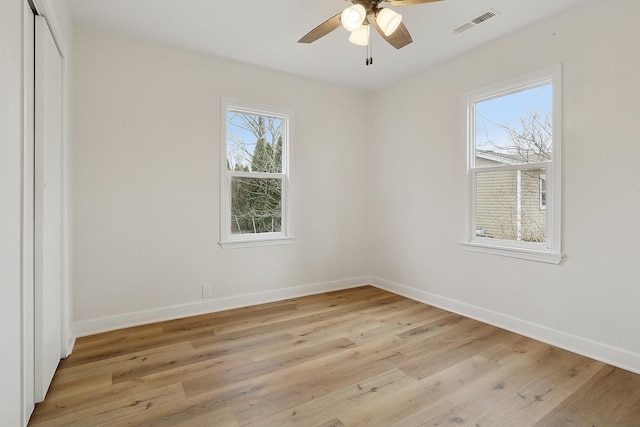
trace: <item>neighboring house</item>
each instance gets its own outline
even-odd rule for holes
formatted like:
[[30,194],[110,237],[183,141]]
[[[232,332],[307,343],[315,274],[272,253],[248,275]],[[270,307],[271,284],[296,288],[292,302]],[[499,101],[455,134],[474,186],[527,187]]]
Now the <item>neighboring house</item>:
[[[541,169],[534,170],[519,170],[490,172],[480,174],[477,179],[476,202],[476,234],[480,236],[500,239],[539,242],[545,241],[546,221],[546,189],[545,172]],[[476,150],[476,167],[483,167],[499,166],[521,164],[515,157],[507,154],[484,150]]]

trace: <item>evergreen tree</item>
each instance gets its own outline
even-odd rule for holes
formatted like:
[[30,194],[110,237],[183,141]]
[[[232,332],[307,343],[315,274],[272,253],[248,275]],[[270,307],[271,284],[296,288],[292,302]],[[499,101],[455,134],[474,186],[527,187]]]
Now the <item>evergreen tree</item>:
[[282,171],[282,151],[283,147],[282,142],[282,137],[283,136],[279,135],[275,146],[274,160],[274,164],[278,170],[274,170],[274,172],[281,173]]
[[267,172],[266,167],[268,159],[267,158],[266,144],[263,139],[258,139],[255,147],[251,163],[251,172]]

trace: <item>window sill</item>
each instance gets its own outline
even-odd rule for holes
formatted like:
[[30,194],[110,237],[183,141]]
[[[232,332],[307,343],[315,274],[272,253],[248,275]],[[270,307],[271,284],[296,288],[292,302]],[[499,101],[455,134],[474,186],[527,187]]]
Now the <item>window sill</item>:
[[289,236],[287,237],[273,237],[250,239],[244,239],[221,241],[219,243],[222,249],[232,249],[250,247],[256,247],[291,244],[294,240],[294,237]]
[[562,260],[562,253],[535,249],[510,247],[491,244],[492,245],[476,242],[460,242],[460,244],[464,250],[469,251],[495,255],[515,258],[554,264],[560,264]]

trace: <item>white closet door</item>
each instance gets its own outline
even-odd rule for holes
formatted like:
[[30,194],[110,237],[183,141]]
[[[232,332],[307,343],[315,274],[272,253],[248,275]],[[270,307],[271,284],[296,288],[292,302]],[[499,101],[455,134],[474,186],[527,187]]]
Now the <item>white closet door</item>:
[[61,357],[61,293],[62,253],[62,59],[44,18],[36,15],[35,50],[35,206],[35,382],[35,402],[43,401]]

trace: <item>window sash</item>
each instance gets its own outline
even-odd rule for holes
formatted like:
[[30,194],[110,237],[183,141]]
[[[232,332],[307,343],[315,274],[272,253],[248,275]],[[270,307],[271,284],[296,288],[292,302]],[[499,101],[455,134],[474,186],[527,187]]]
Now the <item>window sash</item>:
[[227,171],[227,175],[229,179],[233,177],[248,178],[272,179],[278,179],[282,178],[282,179],[286,178],[287,174],[283,173],[278,173],[256,172],[249,172],[231,171]]
[[551,160],[546,162],[530,163],[525,163],[514,165],[502,165],[486,167],[474,167],[470,168],[470,173],[481,173],[499,171],[508,171],[527,170],[548,169],[552,164]]
[[286,174],[266,173],[227,172],[227,185],[230,189],[234,178],[265,179],[279,179],[281,183],[280,188],[280,209],[281,227],[280,231],[275,232],[243,233],[239,232],[235,233],[232,230],[232,223],[234,220],[234,215],[231,211],[232,201],[232,195],[229,190],[228,196],[229,216],[227,224],[227,234],[230,240],[248,240],[259,239],[263,236],[271,238],[276,237],[286,237],[286,222],[285,214],[287,210],[286,201]]
[[[485,237],[477,235],[478,226],[477,222],[478,216],[478,175],[490,174],[497,172],[520,172],[544,170],[544,173],[540,175],[550,177],[552,162],[543,162],[534,164],[512,165],[489,167],[474,168],[469,171],[470,182],[468,187],[470,188],[470,206],[469,223],[467,239],[470,242],[476,242],[488,245],[496,244],[501,246],[512,247],[521,247],[539,250],[550,250],[551,246],[548,240],[550,235],[553,231],[547,213],[546,209],[544,209],[545,221],[545,242],[535,242],[513,239],[503,239],[492,237]],[[516,221],[521,220],[519,217]]]

